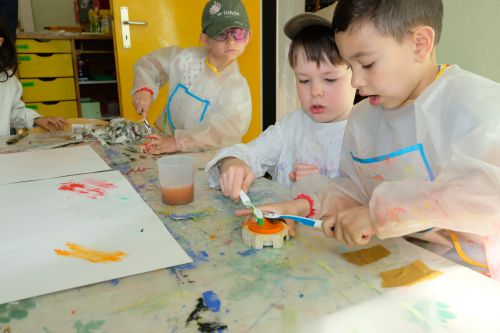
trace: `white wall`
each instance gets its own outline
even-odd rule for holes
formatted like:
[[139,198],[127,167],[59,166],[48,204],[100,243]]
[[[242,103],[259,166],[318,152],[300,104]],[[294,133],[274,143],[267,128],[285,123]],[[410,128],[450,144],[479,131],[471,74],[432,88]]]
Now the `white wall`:
[[444,8],[443,30],[440,42],[437,49],[437,59],[439,63],[458,64],[460,67],[476,73],[496,81],[500,83],[500,0],[482,0],[478,1],[462,0],[443,0]]
[[76,26],[80,25],[76,21],[73,6],[73,0],[31,0],[31,4],[36,32],[37,31],[42,31],[45,26],[55,25],[66,26]]
[[276,94],[276,119],[279,120],[287,113],[292,111],[299,107],[300,105],[296,92],[294,71],[290,67],[288,61],[288,52],[290,41],[285,35],[283,31],[283,27],[288,20],[299,13],[303,13],[305,9],[305,0],[277,0],[277,48],[276,52],[277,60],[277,66],[276,71],[277,75],[276,80],[276,85],[277,89]]

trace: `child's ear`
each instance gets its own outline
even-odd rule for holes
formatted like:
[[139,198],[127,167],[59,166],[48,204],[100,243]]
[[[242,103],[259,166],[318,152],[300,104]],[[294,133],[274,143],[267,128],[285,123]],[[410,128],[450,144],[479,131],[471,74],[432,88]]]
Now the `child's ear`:
[[432,53],[434,48],[435,32],[433,28],[429,26],[419,26],[414,30],[413,35],[413,40],[415,48],[415,58],[417,62],[424,62]]
[[0,37],[0,46],[3,45],[4,39],[3,37]]
[[201,44],[205,46],[207,45],[208,37],[205,33],[200,33],[199,40]]

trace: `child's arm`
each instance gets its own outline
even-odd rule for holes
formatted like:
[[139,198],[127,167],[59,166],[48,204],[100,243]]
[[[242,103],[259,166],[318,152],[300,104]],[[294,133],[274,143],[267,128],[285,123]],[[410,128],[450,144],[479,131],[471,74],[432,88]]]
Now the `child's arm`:
[[134,84],[131,93],[133,97],[133,103],[135,108],[138,113],[147,113],[152,102],[157,98],[159,89],[165,85],[169,81],[170,65],[171,62],[182,49],[176,46],[170,46],[150,53],[140,58],[134,65]]
[[22,92],[22,88],[20,83],[16,77],[13,76],[8,79],[10,81],[7,87],[13,95],[13,104],[11,109],[10,118],[10,126],[14,128],[33,128],[34,123],[36,118],[43,117],[32,109],[26,108],[25,103],[21,100]]
[[[221,165],[221,161],[226,158],[231,157],[237,159],[247,166],[254,178],[263,176],[267,172],[276,167],[285,142],[289,125],[288,118],[285,118],[274,125],[270,126],[256,138],[247,144],[237,144],[226,148],[220,149],[211,161],[207,163],[205,169],[209,186],[213,188],[219,188],[220,184],[221,175],[223,171]],[[241,188],[230,191],[236,194],[230,198],[237,199]]]

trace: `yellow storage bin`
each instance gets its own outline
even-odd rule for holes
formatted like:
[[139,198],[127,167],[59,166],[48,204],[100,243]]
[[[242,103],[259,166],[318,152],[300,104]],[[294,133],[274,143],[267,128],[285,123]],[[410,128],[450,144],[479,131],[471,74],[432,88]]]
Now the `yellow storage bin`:
[[19,67],[19,76],[22,78],[49,77],[69,77],[73,76],[73,71],[72,58],[71,54],[20,54],[18,57],[20,62]]
[[18,53],[71,53],[71,45],[70,40],[49,40],[27,39],[16,39],[16,48]]
[[76,98],[74,78],[52,78],[48,79],[20,79],[23,89],[23,101],[28,102],[54,101],[67,100],[75,100]]
[[39,113],[44,116],[58,117],[69,118],[78,118],[78,110],[76,101],[60,101],[58,102],[53,102],[31,103],[26,103],[26,107],[33,109]]

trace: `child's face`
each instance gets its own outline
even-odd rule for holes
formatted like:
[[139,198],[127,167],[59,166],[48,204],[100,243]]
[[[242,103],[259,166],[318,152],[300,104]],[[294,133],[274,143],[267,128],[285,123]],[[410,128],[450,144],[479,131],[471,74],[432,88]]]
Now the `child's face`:
[[335,33],[335,39],[341,55],[352,68],[352,85],[359,90],[360,95],[369,97],[371,105],[379,105],[389,109],[397,108],[407,101],[418,97],[421,70],[415,58],[414,45],[410,36],[399,42],[390,37],[382,36],[371,23],[361,23],[352,29]]
[[213,60],[222,63],[228,63],[238,58],[245,50],[250,38],[252,32],[248,31],[247,36],[244,40],[235,40],[235,39],[232,33],[227,33],[225,41],[218,41],[214,39],[210,39],[207,35],[205,39],[205,45]]
[[355,94],[355,90],[351,85],[351,72],[346,65],[334,65],[329,62],[323,63],[318,67],[316,63],[308,60],[305,56],[303,50],[300,50],[297,55],[296,65],[294,69],[296,80],[296,87],[303,110],[316,122],[325,123],[339,121],[346,119],[351,111]]

